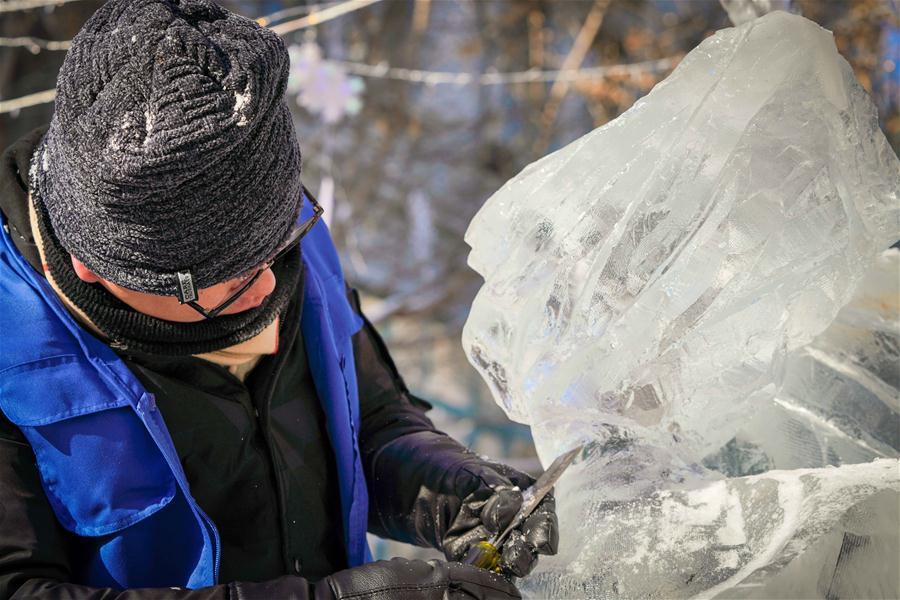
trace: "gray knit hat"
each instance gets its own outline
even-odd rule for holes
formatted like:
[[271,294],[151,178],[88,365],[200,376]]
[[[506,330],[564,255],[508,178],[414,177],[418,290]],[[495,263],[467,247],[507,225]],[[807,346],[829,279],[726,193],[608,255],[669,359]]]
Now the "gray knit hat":
[[287,236],[301,206],[300,153],[289,109],[283,97],[289,70],[288,52],[277,34],[206,0],[109,0],[87,22],[74,39],[58,77],[56,107],[49,130],[32,158],[30,184],[38,205],[48,212],[54,231],[65,249],[102,277],[129,289],[158,294],[177,294],[179,272],[190,272],[198,288],[228,280],[264,262]]

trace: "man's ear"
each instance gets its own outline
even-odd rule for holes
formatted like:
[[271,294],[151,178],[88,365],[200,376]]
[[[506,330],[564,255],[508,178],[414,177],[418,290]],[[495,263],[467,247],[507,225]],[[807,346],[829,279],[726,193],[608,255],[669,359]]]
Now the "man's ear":
[[73,256],[70,255],[73,268],[77,276],[83,281],[89,283],[100,282],[100,277],[89,269],[79,260]]

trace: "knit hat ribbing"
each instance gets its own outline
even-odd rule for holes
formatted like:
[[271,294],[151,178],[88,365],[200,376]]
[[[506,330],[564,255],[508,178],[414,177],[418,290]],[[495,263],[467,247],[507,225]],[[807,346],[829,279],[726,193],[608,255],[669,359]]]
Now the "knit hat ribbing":
[[58,77],[55,113],[48,131],[31,160],[30,188],[40,197],[62,246],[98,275],[127,288],[150,293],[175,295],[178,271],[190,271],[198,287],[208,287],[241,274],[264,261],[287,235],[301,206],[300,153],[290,113],[283,96],[290,62],[284,43],[275,33],[206,0],[110,0],[89,19],[74,40]]

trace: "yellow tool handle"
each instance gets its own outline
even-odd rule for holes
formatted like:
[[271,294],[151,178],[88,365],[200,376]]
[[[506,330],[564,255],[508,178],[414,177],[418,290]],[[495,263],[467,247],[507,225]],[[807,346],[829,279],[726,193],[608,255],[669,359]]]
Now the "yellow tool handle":
[[481,541],[471,547],[464,561],[467,564],[498,573],[501,571],[499,566],[501,554],[498,548],[488,541]]

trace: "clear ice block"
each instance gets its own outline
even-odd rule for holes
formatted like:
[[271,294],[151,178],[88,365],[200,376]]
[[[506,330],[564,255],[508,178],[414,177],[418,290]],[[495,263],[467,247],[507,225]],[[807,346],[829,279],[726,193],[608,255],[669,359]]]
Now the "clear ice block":
[[[704,490],[770,489],[761,480],[727,479],[770,470],[839,465],[837,478],[858,493],[840,515],[817,505],[825,496],[804,495],[812,509],[797,512],[796,531],[824,535],[868,495],[897,492],[897,478],[878,479],[870,468],[846,464],[887,457],[876,465],[898,474],[897,411],[897,312],[878,323],[842,309],[862,287],[864,277],[884,250],[900,238],[900,163],[878,127],[874,105],[836,49],[830,32],[801,17],[775,11],[743,25],[718,32],[695,48],[669,77],[617,119],[526,168],[490,198],[468,228],[469,264],[485,278],[463,332],[464,349],[510,418],[530,425],[543,464],[579,442],[588,443],[587,459],[560,484],[579,493],[561,494],[562,546],[582,540],[578,560],[547,562],[531,594],[563,589],[575,598],[603,573],[602,597],[632,597],[610,582],[627,580],[634,565],[606,552],[666,522],[664,516],[650,514],[663,494],[702,494]],[[712,560],[716,539],[696,534],[696,554],[676,552],[691,564],[692,581],[640,588],[652,597],[690,596],[776,572],[792,554],[759,543],[740,546],[733,572],[718,571]],[[784,511],[779,494],[770,490],[752,502],[742,500],[749,540],[765,520]],[[631,506],[651,511],[628,528],[586,537],[584,522],[605,528]],[[779,481],[792,491],[819,477],[787,472]],[[896,273],[881,288],[896,290]]]

